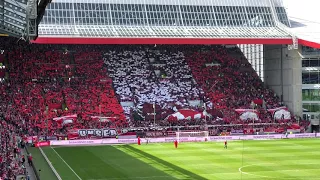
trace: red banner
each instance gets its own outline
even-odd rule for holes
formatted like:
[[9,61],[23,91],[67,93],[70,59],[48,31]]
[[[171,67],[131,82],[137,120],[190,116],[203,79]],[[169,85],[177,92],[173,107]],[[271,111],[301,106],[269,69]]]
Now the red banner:
[[36,136],[30,136],[26,137],[23,139],[29,143],[34,143],[38,141],[38,137]]
[[44,141],[42,142],[37,142],[35,145],[35,147],[41,147],[50,146],[50,141]]

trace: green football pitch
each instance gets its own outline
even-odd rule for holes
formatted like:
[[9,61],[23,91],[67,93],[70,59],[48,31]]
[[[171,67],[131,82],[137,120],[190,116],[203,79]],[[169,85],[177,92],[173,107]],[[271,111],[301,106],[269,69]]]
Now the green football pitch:
[[[290,139],[286,140],[243,141],[230,141],[228,145],[228,149],[224,149],[222,142],[182,143],[175,149],[173,143],[168,143],[132,145],[66,147],[48,147],[42,148],[48,158],[63,180],[137,180],[141,179],[148,180],[168,180],[172,179],[195,180],[218,180],[255,179],[259,180],[264,179],[290,179],[305,180],[320,179],[320,139]],[[45,172],[46,167],[42,167],[43,169],[41,177],[48,180],[55,179],[52,172]],[[44,161],[35,157],[35,164],[38,161]]]

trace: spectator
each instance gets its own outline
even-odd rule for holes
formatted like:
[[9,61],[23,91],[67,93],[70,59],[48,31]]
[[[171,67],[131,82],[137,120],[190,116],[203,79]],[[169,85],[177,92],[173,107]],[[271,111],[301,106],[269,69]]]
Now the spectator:
[[29,166],[32,166],[32,160],[33,158],[30,152],[28,156],[27,159],[28,157],[28,162]]

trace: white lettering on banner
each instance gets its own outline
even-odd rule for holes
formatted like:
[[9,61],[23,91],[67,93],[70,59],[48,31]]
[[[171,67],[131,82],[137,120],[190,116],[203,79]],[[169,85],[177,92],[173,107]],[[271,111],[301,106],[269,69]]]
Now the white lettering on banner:
[[282,137],[282,135],[278,136],[280,135],[257,135],[252,137],[254,138],[252,139],[278,139]]
[[118,143],[123,144],[137,143],[137,139],[120,139],[119,138]]
[[[137,139],[101,139],[99,140],[59,140],[61,141],[56,140],[50,141],[50,145],[84,145],[105,144],[133,144],[137,143]],[[211,136],[207,139],[210,141],[229,140],[251,140],[276,139],[280,139],[285,137],[285,135],[281,134],[276,134],[274,135],[257,135],[235,136]],[[311,138],[320,137],[320,134],[310,133],[306,133],[304,134],[290,134],[289,133],[288,138]],[[174,142],[177,138],[148,138],[149,142],[153,143]],[[196,142],[205,141],[205,137],[184,137],[179,139],[180,142]],[[146,138],[141,138],[141,142],[144,143],[146,142]]]
[[69,144],[94,144],[95,142],[96,141],[89,140],[85,140],[81,141],[77,140],[69,140]]
[[[306,133],[304,134],[292,134],[295,136],[292,138],[308,138],[315,137],[319,137],[319,135],[314,133]],[[290,139],[290,136],[289,137]]]
[[210,136],[209,139],[210,140],[214,141],[215,140],[232,140],[237,137],[239,136]]
[[83,145],[98,144],[102,144],[102,140],[52,140],[54,141],[50,141],[50,145],[54,145],[52,146],[57,145]]
[[100,137],[113,137],[117,135],[117,131],[114,129],[81,129],[79,130],[78,131],[78,135],[81,137],[85,137],[89,135]]
[[101,137],[102,135],[102,130],[96,130],[95,132],[96,136]]
[[[183,137],[185,138],[180,138],[178,139],[180,143],[181,142],[197,142],[204,141],[205,139],[205,137],[199,137],[201,138],[197,137]],[[164,142],[173,142],[177,139],[175,138],[166,138],[165,137]]]

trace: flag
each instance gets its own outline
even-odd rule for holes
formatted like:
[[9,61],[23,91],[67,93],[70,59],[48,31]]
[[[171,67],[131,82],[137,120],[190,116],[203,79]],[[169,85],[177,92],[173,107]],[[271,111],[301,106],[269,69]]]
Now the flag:
[[55,121],[63,126],[67,124],[69,124],[73,123],[73,121],[77,119],[77,114],[75,114],[71,115],[65,116],[53,118],[53,121]]
[[73,122],[73,120],[71,119],[67,119],[62,122],[62,126],[66,125],[67,124],[72,124]]
[[64,116],[53,118],[54,121],[57,121],[62,119],[66,120],[64,119],[73,119],[77,118],[77,114],[75,114],[71,115]]
[[209,112],[208,114],[205,110],[205,115],[203,112],[199,112],[191,109],[181,109],[176,112],[166,117],[165,120],[171,121],[180,120],[185,120],[183,119],[187,120],[196,119],[205,118],[205,116],[209,116]]
[[109,122],[111,118],[112,119],[116,119],[116,117],[105,117],[95,116],[91,116],[92,120],[102,122]]

